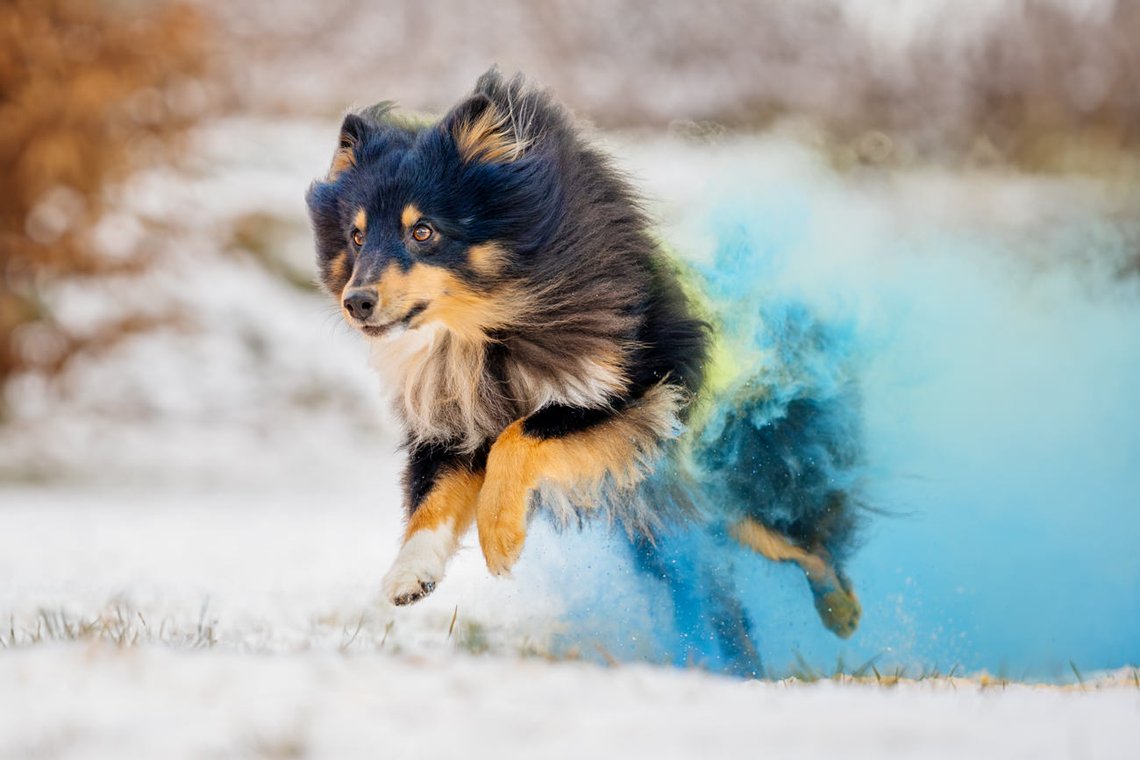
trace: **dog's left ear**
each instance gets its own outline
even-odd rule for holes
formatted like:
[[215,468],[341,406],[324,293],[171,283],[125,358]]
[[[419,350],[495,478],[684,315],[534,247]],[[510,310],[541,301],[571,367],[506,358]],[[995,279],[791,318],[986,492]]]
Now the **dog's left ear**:
[[511,114],[505,111],[485,94],[477,93],[458,104],[440,123],[454,141],[461,158],[466,162],[509,163],[521,158],[529,146],[529,140],[526,135],[520,134]]

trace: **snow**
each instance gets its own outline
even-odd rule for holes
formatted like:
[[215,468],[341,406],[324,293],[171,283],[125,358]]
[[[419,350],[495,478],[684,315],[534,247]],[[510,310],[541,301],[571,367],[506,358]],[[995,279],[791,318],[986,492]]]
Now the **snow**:
[[[186,173],[148,174],[124,190],[118,219],[176,219],[159,268],[145,280],[67,294],[71,321],[99,320],[140,299],[171,304],[183,321],[74,364],[56,386],[29,376],[8,389],[12,417],[0,438],[0,705],[0,757],[441,757],[700,756],[1111,757],[1135,756],[1140,704],[1134,669],[1084,675],[1085,690],[931,678],[890,687],[849,682],[742,681],[690,668],[651,665],[678,660],[664,592],[639,576],[622,541],[601,527],[560,535],[538,522],[511,580],[490,578],[471,537],[432,596],[398,611],[378,598],[400,534],[397,433],[385,416],[362,342],[340,326],[322,295],[294,288],[228,242],[241,217],[262,213],[272,220],[271,254],[301,272],[309,265],[303,190],[326,166],[336,123],[231,119],[208,126],[188,152]],[[603,136],[648,189],[670,245],[699,260],[714,246],[708,219],[715,200],[749,191],[772,234],[762,245],[796,255],[771,281],[830,315],[847,315],[879,353],[868,365],[868,421],[877,444],[879,495],[919,509],[922,519],[880,521],[853,569],[865,606],[863,629],[846,644],[821,631],[800,578],[790,569],[756,562],[740,581],[751,590],[765,661],[780,675],[796,653],[825,675],[837,660],[926,667],[998,670],[1003,661],[1072,682],[1068,660],[1095,672],[1135,663],[1135,514],[1120,507],[1135,489],[1136,426],[1115,424],[1136,383],[1135,294],[1112,279],[1130,238],[1110,226],[1099,228],[1097,257],[1084,244],[1085,220],[1118,212],[1122,200],[1096,179],[914,171],[841,177],[792,133],[701,142],[633,135]],[[1064,461],[1064,483],[1040,473],[1074,430],[1116,453]],[[1005,545],[1028,499],[1038,505],[1035,544]],[[1079,515],[1100,534],[1082,534],[1065,508],[1085,480],[1101,489]],[[1060,330],[1073,360],[1062,375],[1046,374]],[[964,293],[979,316],[942,323]],[[969,419],[996,419],[1003,427],[975,440]],[[995,379],[976,370],[1000,359],[1009,370]],[[943,349],[931,350],[920,329],[933,327]],[[1051,401],[1051,418],[1040,422],[1034,400]],[[926,301],[909,296],[913,283],[925,286]],[[1001,451],[1001,472],[985,470]]]
[[[733,757],[757,755],[816,757],[1133,757],[1139,732],[1140,691],[1125,674],[1083,690],[980,683],[960,678],[904,682],[890,688],[869,683],[741,681],[694,670],[627,664],[608,666],[542,657],[543,630],[555,612],[540,603],[549,593],[529,583],[489,579],[471,550],[463,554],[446,582],[425,603],[397,611],[374,602],[380,573],[394,553],[395,514],[350,492],[173,494],[152,490],[36,488],[2,491],[4,514],[0,542],[0,607],[13,616],[0,627],[0,757],[407,757]],[[486,623],[491,651],[482,654],[475,622]],[[81,634],[78,625],[98,620],[102,632]]]
[[294,757],[330,758],[579,757],[669,758],[794,757],[1018,758],[1134,757],[1138,694],[1111,690],[1077,694],[1009,687],[1005,691],[905,685],[890,689],[827,683],[809,686],[733,681],[695,672],[662,671],[639,665],[610,670],[587,665],[469,658],[409,661],[381,655],[349,656],[327,653],[288,657],[254,658],[225,653],[182,653],[102,647],[44,647],[0,658],[0,679],[22,688],[0,691],[0,756],[89,758]]

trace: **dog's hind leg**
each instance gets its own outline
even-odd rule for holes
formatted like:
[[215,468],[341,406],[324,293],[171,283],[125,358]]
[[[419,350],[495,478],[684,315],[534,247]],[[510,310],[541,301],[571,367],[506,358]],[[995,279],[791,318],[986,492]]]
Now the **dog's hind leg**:
[[824,625],[839,637],[847,638],[853,634],[857,627],[861,616],[861,606],[849,580],[835,565],[822,547],[809,551],[792,543],[785,537],[751,518],[744,518],[730,527],[730,533],[736,541],[771,560],[781,562],[789,561],[797,564],[803,570],[812,592],[816,609]]
[[[698,527],[688,531],[661,536],[652,541],[643,535],[631,539],[632,556],[637,569],[656,581],[662,581],[672,603],[672,621],[677,630],[681,644],[676,656],[678,664],[691,661],[694,656],[704,660],[710,655],[718,658],[717,665],[738,676],[753,678],[763,677],[762,661],[752,632],[753,626],[748,609],[742,601],[732,573],[718,542]],[[714,645],[714,651],[707,650],[710,644]]]
[[383,593],[390,602],[397,605],[411,604],[431,593],[442,578],[447,564],[458,548],[459,541],[474,521],[476,501],[485,476],[471,456],[456,455],[434,445],[413,450],[405,477],[406,503],[409,514],[402,546],[391,568],[383,580]]

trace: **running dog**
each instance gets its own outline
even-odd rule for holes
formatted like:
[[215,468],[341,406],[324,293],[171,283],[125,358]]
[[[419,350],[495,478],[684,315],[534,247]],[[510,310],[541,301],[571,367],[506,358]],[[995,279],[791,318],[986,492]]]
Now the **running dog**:
[[[828,486],[827,467],[845,467],[846,450],[818,426],[821,412],[809,399],[792,399],[772,414],[770,394],[756,388],[709,400],[705,380],[716,321],[683,286],[680,266],[663,252],[633,189],[608,158],[584,138],[562,106],[519,76],[507,80],[494,69],[478,79],[473,92],[437,121],[410,119],[385,102],[345,117],[330,170],[307,192],[321,282],[351,326],[365,335],[405,432],[404,498],[407,522],[401,550],[382,584],[386,597],[396,605],[411,604],[434,591],[465,533],[474,523],[487,568],[495,575],[507,575],[524,549],[530,515],[545,508],[564,521],[607,513],[643,540],[674,519],[719,519],[735,540],[770,559],[795,562],[804,570],[823,622],[840,637],[852,634],[860,616],[860,605],[839,564],[854,531],[854,506],[845,490]],[[700,434],[705,403],[731,405],[712,436]]]

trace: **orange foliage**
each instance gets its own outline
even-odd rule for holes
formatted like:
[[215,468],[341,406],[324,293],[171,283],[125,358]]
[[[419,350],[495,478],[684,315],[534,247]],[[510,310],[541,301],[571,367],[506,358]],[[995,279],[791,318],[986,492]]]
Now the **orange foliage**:
[[[44,285],[62,277],[95,277],[145,265],[140,259],[107,258],[89,242],[92,227],[104,212],[106,188],[143,164],[163,159],[179,135],[203,114],[210,96],[200,83],[207,73],[206,26],[199,12],[184,5],[134,5],[93,0],[9,0],[0,6],[0,382],[37,361],[21,339],[21,331],[51,335],[59,349],[50,361],[55,367],[92,338],[67,335],[53,318],[51,305],[43,299]],[[135,318],[122,322],[123,330],[142,327]]]

